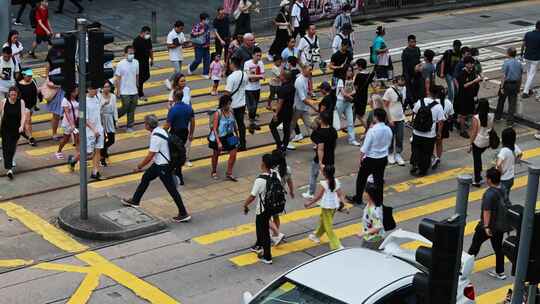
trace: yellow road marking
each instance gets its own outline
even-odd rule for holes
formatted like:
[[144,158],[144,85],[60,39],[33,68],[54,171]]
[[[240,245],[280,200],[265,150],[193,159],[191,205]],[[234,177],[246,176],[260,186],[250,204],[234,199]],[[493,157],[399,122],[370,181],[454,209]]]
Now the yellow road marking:
[[508,289],[512,288],[512,284],[509,284],[504,286],[477,296],[475,300],[477,304],[493,304],[502,303],[505,299]]
[[[211,244],[228,239],[251,233],[255,231],[255,225],[253,224],[238,225],[240,226],[222,230],[212,233],[193,238],[194,241],[202,245],[207,245]],[[280,220],[281,224],[299,221],[319,215],[321,208],[311,208],[309,209],[299,210],[280,216]],[[352,204],[346,204],[345,208],[348,209],[352,208]]]
[[[420,206],[397,212],[394,215],[396,222],[402,222],[444,210],[455,206],[455,196],[453,196]],[[319,245],[312,242],[306,238],[284,244],[272,249],[272,255],[277,257],[300,251],[317,246]],[[257,255],[253,253],[249,253],[237,256],[230,259],[231,262],[238,266],[245,266],[257,263],[258,261]],[[352,224],[335,230],[336,235],[340,238],[350,237],[359,232],[361,225],[359,224]],[[481,199],[482,196],[486,189],[481,189],[469,193],[469,202],[475,202]],[[527,183],[527,176],[523,176],[515,179],[514,189],[523,188]],[[326,243],[328,239],[322,238],[320,243]]]
[[[98,189],[110,187],[128,183],[130,182],[139,181],[143,173],[134,173],[128,175],[109,179],[89,184],[90,187]],[[262,147],[248,150],[237,154],[237,160],[267,153],[272,152],[275,148],[274,144]],[[192,170],[200,167],[209,166],[211,163],[211,158],[205,158],[200,160],[192,162],[194,167],[187,167],[182,170]],[[306,145],[311,144],[311,140],[305,139],[295,144],[297,147]],[[219,162],[220,164],[228,161],[228,155],[227,154],[220,157]],[[357,133],[361,132],[364,128],[358,127],[354,129]],[[346,136],[346,133],[340,131],[338,134],[340,138],[341,137]]]
[[0,268],[18,267],[22,266],[31,265],[33,262],[33,260],[13,259],[9,259],[7,260],[0,260]]
[[77,289],[72,295],[66,304],[74,304],[85,303],[89,300],[92,293],[99,285],[99,281],[100,273],[95,271],[92,271],[86,275],[81,283]]

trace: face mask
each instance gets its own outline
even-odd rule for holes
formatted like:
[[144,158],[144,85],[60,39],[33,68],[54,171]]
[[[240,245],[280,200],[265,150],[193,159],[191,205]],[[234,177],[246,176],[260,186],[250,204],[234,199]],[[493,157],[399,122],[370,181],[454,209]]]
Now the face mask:
[[127,56],[127,60],[131,62],[131,60],[132,62],[134,58],[134,54],[128,54]]
[[152,37],[151,36],[150,34],[146,34],[145,36],[144,34],[144,39],[147,40],[148,40]]
[[351,13],[346,13],[345,16],[350,17],[351,15]]

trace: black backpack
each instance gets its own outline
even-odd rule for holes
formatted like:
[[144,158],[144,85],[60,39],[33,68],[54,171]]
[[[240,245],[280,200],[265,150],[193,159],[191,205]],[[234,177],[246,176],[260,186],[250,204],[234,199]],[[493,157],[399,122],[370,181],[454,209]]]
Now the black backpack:
[[38,6],[36,5],[35,7],[31,8],[29,15],[29,18],[30,24],[32,28],[36,28],[37,24],[36,19],[36,14],[37,8]]
[[494,230],[501,232],[508,232],[512,230],[511,226],[509,224],[509,209],[511,206],[511,204],[505,200],[503,191],[501,189],[493,188],[492,189],[497,192],[497,197],[498,197],[496,213],[494,224]]
[[265,212],[271,216],[276,215],[281,213],[285,211],[286,197],[286,192],[281,182],[277,176],[277,172],[272,172],[272,176],[264,175],[259,175],[259,178],[266,179],[266,186],[264,200],[262,200],[260,196],[260,202],[262,202]]
[[186,152],[185,145],[184,141],[174,134],[170,133],[166,136],[160,133],[155,133],[154,135],[166,140],[168,144],[169,150],[170,159],[166,158],[161,151],[159,152],[167,161],[171,170],[175,170],[181,167],[185,164],[186,160]]
[[420,100],[421,105],[419,109],[414,118],[413,124],[413,128],[418,131],[423,132],[429,132],[433,125],[433,118],[431,110],[437,103],[433,100],[427,107],[423,99]]
[[293,4],[299,6],[301,11],[300,14],[299,27],[302,29],[307,29],[309,24],[310,24],[310,19],[309,10],[305,4],[302,6],[298,5],[297,3]]

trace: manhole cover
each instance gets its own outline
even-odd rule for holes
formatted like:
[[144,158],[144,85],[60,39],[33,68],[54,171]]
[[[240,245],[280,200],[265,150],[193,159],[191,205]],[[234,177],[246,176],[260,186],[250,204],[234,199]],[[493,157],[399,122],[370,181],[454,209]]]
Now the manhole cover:
[[480,15],[481,18],[491,18],[491,16],[487,15]]
[[120,209],[114,210],[107,212],[101,214],[102,217],[117,225],[122,227],[126,227],[138,225],[142,225],[151,222],[155,220],[143,212],[135,208],[122,208]]
[[510,22],[510,24],[521,26],[529,26],[534,25],[533,23],[521,20],[516,21]]

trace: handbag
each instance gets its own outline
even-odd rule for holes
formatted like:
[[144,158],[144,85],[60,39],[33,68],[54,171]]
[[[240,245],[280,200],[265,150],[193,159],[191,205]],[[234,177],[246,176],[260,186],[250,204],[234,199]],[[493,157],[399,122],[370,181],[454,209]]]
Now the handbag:
[[54,84],[47,82],[45,82],[40,88],[39,90],[41,93],[43,97],[47,102],[48,103],[55,97],[58,92],[59,89],[54,86]]
[[233,135],[229,136],[227,136],[226,141],[227,141],[227,145],[231,147],[236,147],[239,143],[239,138],[237,136]]
[[389,206],[387,206],[383,204],[382,206],[383,216],[383,226],[385,231],[390,231],[396,228],[397,225],[393,216],[393,208]]
[[335,109],[334,108],[333,115],[333,121],[332,125],[335,130],[340,130],[341,128],[341,122],[340,117],[337,110]]
[[491,149],[496,149],[499,147],[500,143],[500,139],[496,131],[492,128],[489,132],[489,145]]

